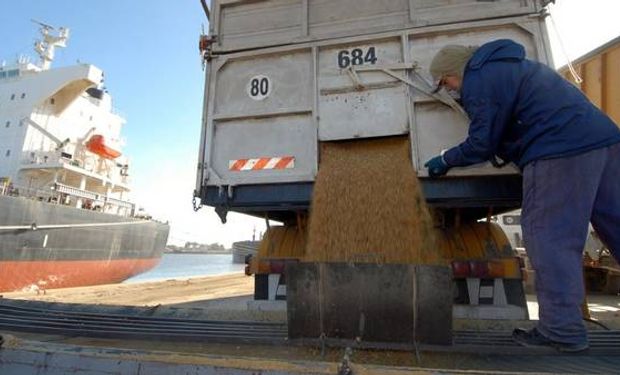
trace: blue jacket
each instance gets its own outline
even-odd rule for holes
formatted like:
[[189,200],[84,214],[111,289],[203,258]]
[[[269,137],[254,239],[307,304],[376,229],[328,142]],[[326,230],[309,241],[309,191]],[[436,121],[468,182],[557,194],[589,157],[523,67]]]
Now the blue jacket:
[[471,120],[468,137],[462,144],[448,150],[444,155],[444,160],[451,166],[465,166],[487,161],[496,155],[506,161],[514,162],[522,168],[533,161],[574,155],[620,142],[620,130],[613,121],[598,109],[572,84],[544,64],[526,59],[523,46],[510,40],[496,40],[480,47],[468,62],[465,70],[461,91],[462,103]]

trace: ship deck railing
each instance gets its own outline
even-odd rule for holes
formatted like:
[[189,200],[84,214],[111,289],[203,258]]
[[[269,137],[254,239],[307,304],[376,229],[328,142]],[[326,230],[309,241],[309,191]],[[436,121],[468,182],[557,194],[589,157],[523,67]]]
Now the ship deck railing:
[[46,190],[38,188],[28,187],[19,185],[15,185],[11,183],[0,183],[0,195],[8,196],[29,198],[32,199],[51,202],[51,200],[55,198],[55,195],[53,191]]
[[106,206],[114,206],[120,209],[125,213],[119,216],[132,216],[135,211],[135,204],[127,201],[86,190],[81,189],[60,183],[54,183],[47,189],[35,188],[23,186],[17,186],[11,183],[0,182],[0,195],[19,197],[41,201],[53,204],[72,205],[77,202],[77,199],[81,199],[85,203],[81,208],[103,211]]
[[63,167],[78,173],[82,171],[93,177],[101,179],[106,178],[112,181],[116,184],[126,185],[130,182],[129,175],[118,165],[111,167],[103,168],[99,167],[95,157],[82,157],[76,158],[76,155],[67,154],[59,150],[53,151],[33,151],[23,152],[21,164],[24,168],[39,168],[43,169],[48,168],[59,168]]

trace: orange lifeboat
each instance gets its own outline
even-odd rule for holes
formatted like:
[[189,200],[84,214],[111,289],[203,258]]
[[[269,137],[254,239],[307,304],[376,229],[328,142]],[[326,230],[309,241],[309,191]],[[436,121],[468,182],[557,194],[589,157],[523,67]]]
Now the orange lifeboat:
[[113,159],[118,158],[121,154],[121,152],[111,148],[105,144],[105,138],[101,135],[94,135],[86,142],[86,148],[90,151],[104,158],[109,159]]

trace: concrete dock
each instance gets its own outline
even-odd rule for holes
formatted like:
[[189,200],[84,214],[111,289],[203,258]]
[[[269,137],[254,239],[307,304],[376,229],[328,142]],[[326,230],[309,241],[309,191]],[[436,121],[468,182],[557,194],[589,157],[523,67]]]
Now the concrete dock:
[[[45,374],[60,374],[77,370],[97,374],[184,374],[189,372],[197,374],[244,374],[339,374],[338,369],[344,360],[356,374],[415,374],[438,373],[454,374],[501,373],[613,373],[612,369],[620,368],[620,350],[616,355],[564,356],[552,351],[527,351],[508,353],[481,354],[474,350],[457,352],[421,347],[417,354],[411,350],[384,350],[355,348],[346,361],[344,348],[316,345],[298,345],[282,337],[281,345],[215,341],[208,339],[144,339],[97,337],[36,332],[8,331],[1,332],[4,339],[0,353],[0,369],[3,374],[22,374],[45,369]],[[81,314],[105,314],[190,321],[208,321],[261,322],[286,325],[285,303],[269,305],[252,303],[253,278],[237,274],[182,280],[51,290],[38,294],[34,291],[4,294],[0,305],[48,311],[72,311]],[[477,331],[491,331],[489,338],[481,338],[511,351],[520,349],[509,345],[509,332],[515,325],[526,326],[534,322],[460,321],[453,326],[460,332],[458,340],[469,340],[467,334]],[[596,295],[588,299],[593,318],[616,330],[620,328],[620,296]],[[537,318],[537,304],[531,295],[528,300],[531,318]],[[601,333],[601,327],[588,323],[588,328]]]

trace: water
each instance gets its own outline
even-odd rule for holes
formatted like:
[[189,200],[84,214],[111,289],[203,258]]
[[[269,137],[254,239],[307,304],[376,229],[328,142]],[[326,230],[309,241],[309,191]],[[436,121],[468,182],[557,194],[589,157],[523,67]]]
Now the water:
[[170,279],[185,279],[195,277],[210,276],[237,272],[242,273],[245,267],[245,264],[232,264],[232,254],[217,255],[213,254],[164,254],[159,265],[147,272],[133,277],[123,282],[126,283],[134,283],[141,282],[158,281]]

